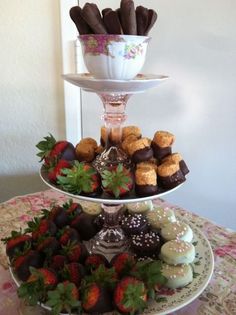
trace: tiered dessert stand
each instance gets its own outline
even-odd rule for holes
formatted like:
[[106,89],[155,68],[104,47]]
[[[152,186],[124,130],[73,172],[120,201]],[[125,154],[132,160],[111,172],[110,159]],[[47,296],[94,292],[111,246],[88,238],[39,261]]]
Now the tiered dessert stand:
[[[169,77],[160,75],[138,75],[135,79],[127,81],[119,80],[112,80],[96,79],[89,74],[69,74],[62,76],[65,80],[81,88],[86,91],[97,93],[102,101],[104,108],[103,120],[107,131],[107,138],[105,151],[101,155],[97,157],[93,164],[96,169],[99,172],[110,167],[121,163],[127,167],[132,169],[132,164],[129,158],[118,146],[121,141],[121,137],[122,125],[126,119],[125,111],[127,102],[131,95],[145,91],[150,88],[158,86]],[[105,255],[109,258],[117,253],[128,249],[129,245],[127,239],[119,225],[119,220],[124,204],[129,203],[142,202],[157,198],[173,191],[179,187],[166,191],[162,190],[156,195],[141,198],[137,197],[134,193],[123,199],[110,199],[107,195],[95,198],[75,195],[62,191],[55,186],[49,183],[45,174],[41,171],[41,177],[45,183],[51,187],[72,197],[86,201],[90,201],[102,204],[105,222],[102,230],[87,245],[90,252],[97,253],[101,253]],[[112,143],[108,140],[112,137]]]

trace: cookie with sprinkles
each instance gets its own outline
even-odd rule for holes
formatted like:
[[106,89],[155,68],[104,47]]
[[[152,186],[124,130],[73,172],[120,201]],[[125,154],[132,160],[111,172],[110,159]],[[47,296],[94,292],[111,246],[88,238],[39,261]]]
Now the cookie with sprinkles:
[[176,222],[172,222],[165,225],[163,227],[161,230],[161,235],[163,239],[163,240],[168,241],[176,239],[182,240],[187,242],[191,242],[193,238],[193,232],[189,225],[183,222],[177,221]]
[[158,207],[154,207],[153,210],[148,212],[146,216],[148,221],[152,228],[156,230],[160,230],[164,225],[171,222],[175,222],[176,220],[174,212],[172,209],[165,207],[167,208]]
[[121,222],[121,226],[123,230],[127,236],[130,236],[134,234],[138,234],[142,232],[147,232],[149,228],[148,222],[145,216],[141,214],[137,214],[131,215],[129,214],[123,218]]
[[189,264],[177,265],[176,266],[170,265],[164,263],[162,266],[162,274],[167,280],[165,286],[172,289],[175,289],[183,287],[187,285],[193,281],[193,271],[190,265]]
[[158,257],[158,256],[160,249],[161,244],[160,239],[158,233],[157,233],[153,231],[148,231],[150,232],[141,232],[138,234],[132,236],[131,241],[131,247],[135,254],[139,257],[144,257],[144,256],[153,258]]
[[193,262],[195,258],[195,248],[192,243],[187,242],[180,240],[173,240],[166,242],[161,248],[160,257],[162,260],[168,264],[172,265],[185,264],[189,264]]

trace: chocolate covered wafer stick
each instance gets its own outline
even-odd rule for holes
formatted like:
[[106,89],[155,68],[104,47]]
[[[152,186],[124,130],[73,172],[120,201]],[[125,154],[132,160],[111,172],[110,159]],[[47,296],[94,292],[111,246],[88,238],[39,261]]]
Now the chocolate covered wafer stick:
[[104,23],[109,34],[122,34],[122,29],[121,24],[119,19],[118,14],[116,11],[110,10],[105,14],[103,19],[104,21]]
[[155,23],[157,19],[157,14],[154,10],[150,9],[148,11],[148,24],[145,34],[145,36],[147,36],[149,32]]
[[87,34],[91,34],[92,32],[91,28],[89,26],[83,18],[82,15],[82,9],[78,6],[76,6],[71,8],[69,13],[71,18],[75,24],[80,35]]
[[110,11],[112,11],[112,9],[110,8],[106,8],[102,10],[102,15],[104,19],[105,14]]
[[142,6],[138,6],[136,9],[136,13],[137,29],[137,35],[141,35],[141,36],[145,35],[148,26],[149,18],[149,14],[148,9]]
[[99,10],[95,4],[92,4],[86,3],[82,10],[82,15],[84,19],[88,24],[92,30],[94,34],[107,34],[107,31],[104,24]]
[[137,35],[137,27],[135,10],[134,3],[132,0],[121,0],[120,8],[121,10],[120,11],[121,23],[124,34],[131,35]]

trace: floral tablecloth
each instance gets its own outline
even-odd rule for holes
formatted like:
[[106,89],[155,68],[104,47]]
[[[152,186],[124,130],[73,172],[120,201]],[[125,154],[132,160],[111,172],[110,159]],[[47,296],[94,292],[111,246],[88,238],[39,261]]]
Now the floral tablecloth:
[[[199,227],[210,241],[214,253],[215,263],[215,267],[213,276],[206,290],[195,300],[191,304],[172,314],[173,315],[236,315],[236,232],[220,227],[205,219],[178,207],[167,203],[161,199],[157,199],[155,203],[171,207],[179,214]],[[11,230],[18,230],[25,227],[27,221],[38,214],[40,209],[45,208],[49,208],[53,203],[62,204],[69,198],[52,190],[46,191],[14,198],[0,205],[0,239],[9,235]],[[25,307],[19,300],[16,293],[16,287],[10,276],[7,266],[7,261],[5,253],[5,246],[0,242],[0,315],[45,315],[50,313],[40,308],[33,308]]]

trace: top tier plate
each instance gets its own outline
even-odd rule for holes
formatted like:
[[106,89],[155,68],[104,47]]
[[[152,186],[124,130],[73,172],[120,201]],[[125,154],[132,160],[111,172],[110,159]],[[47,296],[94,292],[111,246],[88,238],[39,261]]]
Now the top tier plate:
[[63,79],[81,88],[86,91],[98,93],[112,93],[116,94],[120,93],[125,94],[134,94],[144,92],[148,89],[155,87],[159,85],[168,79],[168,76],[162,75],[143,74],[139,74],[132,80],[117,80],[99,79],[95,79],[91,74],[87,73],[82,73],[80,74],[68,74],[62,75]]

